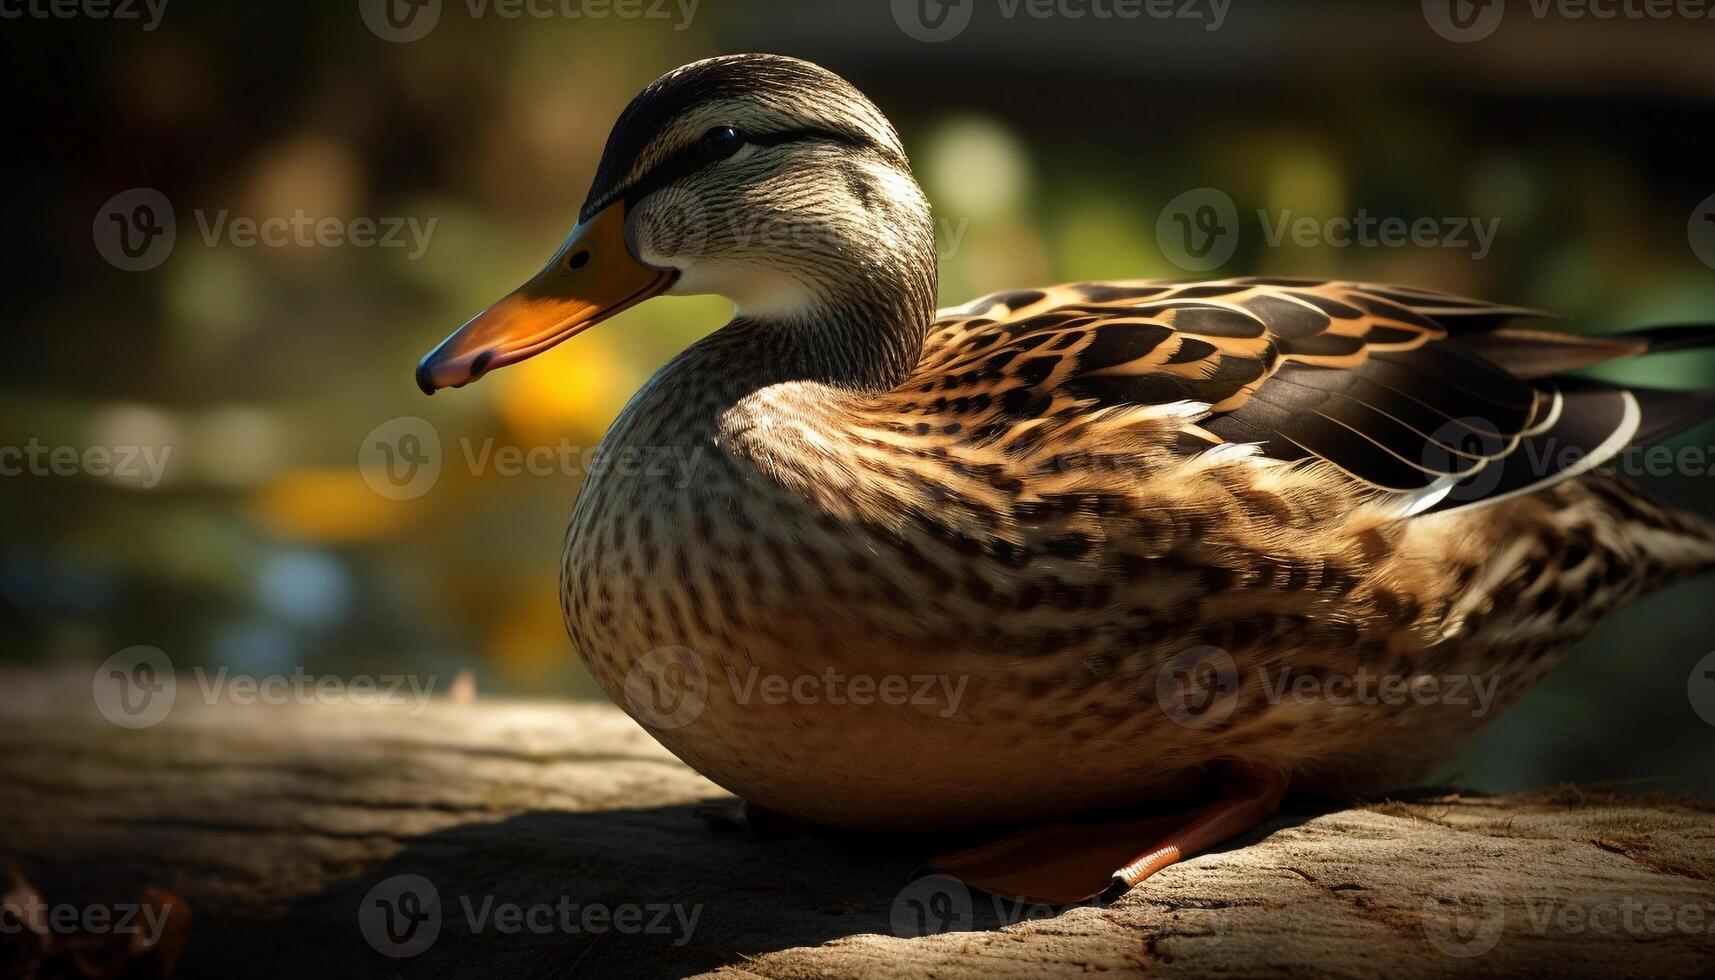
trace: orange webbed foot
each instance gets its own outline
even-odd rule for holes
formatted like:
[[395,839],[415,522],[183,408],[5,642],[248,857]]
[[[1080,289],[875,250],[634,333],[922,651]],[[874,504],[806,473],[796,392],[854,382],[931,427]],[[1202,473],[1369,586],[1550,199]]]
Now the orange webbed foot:
[[993,896],[1036,904],[1061,905],[1115,898],[1162,869],[1257,827],[1277,812],[1288,783],[1286,774],[1262,766],[1227,766],[1214,798],[1191,809],[1132,820],[1072,822],[1030,828],[973,848],[934,858],[928,870],[952,876]]

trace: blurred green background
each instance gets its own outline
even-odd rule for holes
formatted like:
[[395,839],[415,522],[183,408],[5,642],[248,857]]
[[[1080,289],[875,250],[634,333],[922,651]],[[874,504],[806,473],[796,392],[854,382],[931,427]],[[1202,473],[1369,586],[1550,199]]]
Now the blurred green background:
[[[426,400],[411,382],[415,359],[454,327],[537,269],[571,228],[611,120],[639,88],[670,67],[711,54],[766,49],[816,59],[862,87],[899,125],[943,230],[942,301],[1069,278],[1187,276],[1165,258],[1155,230],[1163,205],[1193,187],[1222,188],[1245,213],[1498,219],[1493,250],[1268,245],[1253,223],[1219,274],[1292,274],[1400,281],[1564,312],[1577,330],[1715,318],[1715,271],[1694,253],[1687,226],[1714,189],[1715,22],[1535,19],[1521,3],[1486,41],[1457,45],[1435,34],[1418,3],[1233,1],[1218,31],[1204,20],[1003,15],[1004,4],[977,0],[969,28],[942,44],[913,39],[887,3],[775,3],[705,0],[694,9],[647,0],[633,18],[598,3],[514,18],[449,0],[427,37],[395,44],[367,28],[356,0],[247,4],[171,0],[157,28],[96,19],[0,21],[8,105],[6,357],[0,364],[0,445],[171,447],[163,478],[19,475],[0,478],[0,658],[17,665],[92,664],[133,643],[162,647],[181,669],[199,664],[256,672],[453,674],[470,668],[484,693],[596,697],[559,625],[556,566],[578,475],[475,473],[465,457],[507,447],[592,448],[631,392],[672,354],[725,319],[723,300],[662,298],[481,385]],[[1709,580],[1685,584],[1611,620],[1449,772],[1467,785],[1496,790],[1576,779],[1715,793],[1715,733],[1687,703],[1688,673],[1715,645],[1715,603]],[[425,248],[239,244],[202,228],[226,216],[405,219],[428,231]],[[442,442],[442,475],[427,493],[397,501],[372,490],[358,463],[367,433],[403,415],[426,418]],[[135,187],[160,190],[177,216],[172,254],[148,272],[116,269],[95,246],[106,202]],[[1662,498],[1715,514],[1715,475],[1687,472],[1645,480]],[[1689,358],[1634,367],[1629,378],[1670,386],[1715,385],[1715,361]],[[1681,444],[1710,445],[1707,427]]]

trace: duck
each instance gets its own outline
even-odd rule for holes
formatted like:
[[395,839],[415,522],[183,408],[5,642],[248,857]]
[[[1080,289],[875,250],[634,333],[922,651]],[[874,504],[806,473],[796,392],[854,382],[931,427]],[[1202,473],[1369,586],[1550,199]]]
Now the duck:
[[1658,588],[1715,566],[1715,524],[1658,505],[1613,469],[1627,448],[1657,442],[1715,415],[1715,393],[1625,388],[1579,374],[1594,364],[1715,344],[1715,329],[1694,323],[1603,335],[1550,330],[1536,311],[1398,285],[1277,278],[1096,281],[1009,290],[940,311],[932,215],[895,127],[854,85],[819,65],[784,55],[742,54],[695,61],[652,82],[617,117],[572,232],[536,275],[442,340],[415,368],[423,392],[459,387],[549,349],[656,295],[716,294],[733,303],[731,320],[674,357],[631,397],[601,442],[602,459],[682,452],[690,478],[644,466],[592,466],[576,497],[562,551],[559,597],[570,642],[602,688],[680,759],[744,801],[746,812],[825,828],[952,840],[926,867],[995,895],[1060,904],[1114,898],[1169,865],[1255,831],[1291,797],[1364,799],[1406,788],[1448,760],[1608,614]]

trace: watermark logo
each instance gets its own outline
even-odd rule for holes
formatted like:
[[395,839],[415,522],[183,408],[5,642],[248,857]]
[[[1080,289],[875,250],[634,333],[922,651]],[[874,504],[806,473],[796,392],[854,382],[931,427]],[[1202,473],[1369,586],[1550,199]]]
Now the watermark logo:
[[378,494],[392,500],[411,500],[427,494],[438,482],[442,468],[442,448],[438,432],[427,420],[413,415],[389,420],[370,431],[361,444],[359,454],[359,467],[366,484]]
[[648,196],[627,219],[639,257],[647,263],[683,268],[706,257],[710,236],[710,223],[707,209],[701,196],[686,187],[674,185],[663,188]]
[[1471,474],[1448,488],[1446,498],[1459,503],[1484,499],[1499,486],[1504,473],[1505,457],[1495,458],[1505,447],[1496,427],[1491,421],[1474,417],[1463,417],[1440,426],[1426,443],[1422,455],[1423,467],[1433,473],[1452,475],[1463,473]]
[[359,0],[360,15],[371,32],[382,39],[394,43],[407,43],[421,39],[431,32],[438,23],[441,14],[442,0]]
[[674,730],[689,724],[701,714],[708,701],[708,679],[700,658],[693,650],[683,647],[664,647],[650,651],[633,663],[623,683],[624,698],[632,716],[648,727],[660,730]]
[[1166,257],[1177,266],[1190,272],[1203,272],[1217,268],[1231,259],[1239,240],[1239,220],[1236,206],[1231,197],[1219,189],[1205,187],[1184,192],[1169,202],[1159,215],[1156,228],[1157,241]]
[[170,658],[160,649],[149,646],[133,646],[113,654],[98,667],[93,678],[93,696],[97,708],[108,721],[121,728],[140,729],[152,727],[165,719],[173,708],[177,693],[177,680]]
[[1707,266],[1715,269],[1715,193],[1701,201],[1693,212],[1688,225],[1688,238],[1694,254]]
[[1156,695],[1159,704],[1170,719],[1187,728],[1206,729],[1221,724],[1231,716],[1237,705],[1240,685],[1238,668],[1232,656],[1224,650],[1211,646],[1200,646],[1183,651],[1164,664],[1156,677]]
[[1422,0],[1423,15],[1431,28],[1444,39],[1457,43],[1470,43],[1486,39],[1498,29],[1505,13],[1505,0]]
[[1687,683],[1687,694],[1693,709],[1705,723],[1715,727],[1715,652],[1711,652],[1699,661],[1692,670]]
[[391,877],[377,884],[363,897],[358,913],[360,931],[371,947],[389,958],[407,958],[419,955],[433,945],[441,932],[443,915],[438,890],[428,878],[413,874],[404,874]]
[[1445,956],[1462,959],[1474,958],[1488,953],[1497,945],[1504,931],[1505,921],[1504,907],[1492,897],[1463,886],[1441,886],[1433,889],[1424,902],[1422,925],[1428,943]]
[[176,221],[173,206],[164,194],[152,188],[134,188],[113,196],[97,211],[92,228],[96,248],[106,261],[122,271],[138,272],[156,269],[172,254],[176,240]]
[[914,938],[954,932],[974,931],[975,927],[974,903],[969,888],[957,878],[942,873],[916,879],[900,892],[891,906],[890,921],[893,935],[903,938]]
[[1103,906],[1102,898],[1062,905],[1039,904],[1019,895],[989,894],[985,905],[975,901],[972,890],[957,878],[946,874],[932,874],[911,881],[897,896],[890,910],[892,934],[903,939],[977,930],[976,920],[979,910],[1001,928],[1026,921],[1043,921],[1052,919],[1074,908]]
[[896,24],[909,38],[924,43],[938,43],[954,39],[963,33],[972,19],[975,0],[891,0],[891,11]]

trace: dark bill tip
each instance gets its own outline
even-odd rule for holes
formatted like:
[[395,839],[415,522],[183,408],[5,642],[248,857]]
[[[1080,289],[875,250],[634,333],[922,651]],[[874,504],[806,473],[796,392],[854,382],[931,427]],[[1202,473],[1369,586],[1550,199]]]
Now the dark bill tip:
[[415,378],[417,384],[424,394],[432,396],[436,390],[431,369],[426,356],[416,367]]

